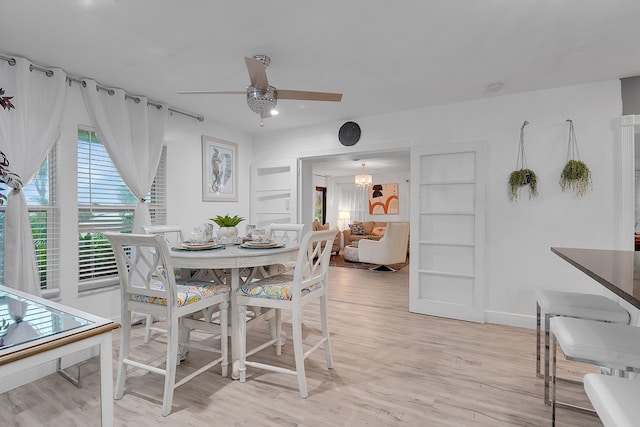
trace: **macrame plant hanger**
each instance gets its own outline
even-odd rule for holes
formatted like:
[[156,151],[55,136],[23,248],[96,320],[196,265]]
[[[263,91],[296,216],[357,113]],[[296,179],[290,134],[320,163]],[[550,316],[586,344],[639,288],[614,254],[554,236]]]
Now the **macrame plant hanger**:
[[534,172],[528,168],[526,157],[524,142],[524,127],[530,123],[528,121],[524,121],[520,131],[520,135],[517,159],[516,164],[516,169],[511,174],[509,178],[509,199],[512,201],[517,201],[520,187],[528,185],[529,187],[529,198],[536,197],[537,195],[537,178]]
[[591,186],[591,174],[589,169],[585,163],[580,160],[580,157],[574,127],[573,120],[567,119],[569,123],[569,137],[567,153],[567,162],[561,173],[560,182],[563,191],[567,189],[573,190],[579,198],[585,196]]

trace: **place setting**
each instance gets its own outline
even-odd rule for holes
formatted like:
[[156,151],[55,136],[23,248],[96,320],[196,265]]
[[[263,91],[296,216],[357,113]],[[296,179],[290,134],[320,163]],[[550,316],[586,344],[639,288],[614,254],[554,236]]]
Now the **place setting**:
[[269,230],[263,229],[257,229],[252,231],[250,235],[252,240],[249,240],[241,244],[240,247],[246,249],[271,249],[284,247],[285,244],[282,242],[276,242],[271,239],[271,234]]
[[173,247],[172,246],[172,250],[185,251],[196,251],[218,249],[223,249],[226,247],[224,244],[212,242],[185,241]]

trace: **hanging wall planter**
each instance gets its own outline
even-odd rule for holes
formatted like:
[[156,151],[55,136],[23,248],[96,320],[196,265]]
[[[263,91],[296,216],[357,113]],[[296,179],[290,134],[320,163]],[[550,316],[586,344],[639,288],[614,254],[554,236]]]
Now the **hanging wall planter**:
[[517,162],[516,163],[516,169],[510,174],[508,184],[508,195],[510,201],[517,201],[521,187],[529,186],[529,199],[538,196],[537,187],[537,177],[534,171],[527,167],[524,145],[524,127],[529,124],[526,120],[521,127]]
[[566,120],[570,123],[567,162],[561,174],[560,183],[563,191],[568,188],[574,191],[578,197],[584,196],[592,186],[590,170],[585,163],[580,160],[574,128],[572,120]]

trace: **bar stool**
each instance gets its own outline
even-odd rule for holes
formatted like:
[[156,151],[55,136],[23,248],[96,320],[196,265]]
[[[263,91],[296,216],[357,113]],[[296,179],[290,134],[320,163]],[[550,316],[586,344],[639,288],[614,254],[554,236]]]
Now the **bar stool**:
[[556,340],[565,355],[566,359],[612,369],[614,375],[626,377],[629,372],[640,372],[640,328],[627,325],[557,316],[550,321],[550,331],[552,355],[552,389],[551,393],[552,407],[552,426],[555,426],[556,408],[560,407],[593,413],[591,410],[557,401],[556,390],[557,377]]
[[[612,323],[629,324],[630,316],[628,312],[614,301],[601,295],[544,290],[538,290],[536,294],[536,376],[545,378],[544,391],[544,400],[546,404],[550,404],[549,395],[549,323],[552,317],[559,316],[593,320]],[[545,340],[545,364],[544,377],[541,373],[541,316],[544,312],[545,322],[544,330]]]
[[584,385],[585,391],[597,413],[605,427],[632,427],[637,426],[640,415],[640,408],[637,399],[640,394],[640,381],[597,374],[598,373],[590,373],[585,375],[584,380]]

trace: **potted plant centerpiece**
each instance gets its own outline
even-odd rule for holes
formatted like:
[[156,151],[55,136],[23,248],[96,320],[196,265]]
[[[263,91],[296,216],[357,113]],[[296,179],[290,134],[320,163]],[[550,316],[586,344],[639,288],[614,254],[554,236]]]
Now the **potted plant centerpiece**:
[[587,165],[580,160],[578,150],[573,123],[573,120],[566,120],[570,123],[567,162],[561,173],[560,184],[563,191],[568,188],[573,190],[578,197],[584,196],[591,186],[591,174]]
[[233,239],[237,237],[238,234],[237,225],[244,220],[244,218],[236,215],[232,217],[228,214],[224,216],[219,215],[214,218],[210,218],[210,220],[217,224],[220,228],[218,231],[218,237],[221,238]]
[[508,195],[510,201],[517,201],[520,188],[529,185],[529,199],[538,196],[537,187],[537,177],[534,171],[527,167],[524,145],[524,127],[529,124],[526,120],[521,127],[518,155],[516,169],[510,174],[508,184]]

